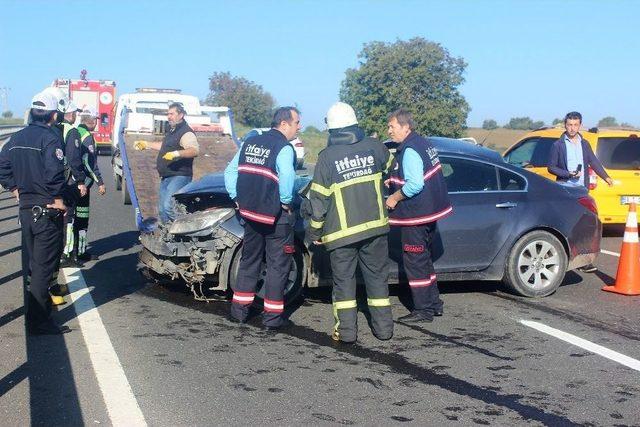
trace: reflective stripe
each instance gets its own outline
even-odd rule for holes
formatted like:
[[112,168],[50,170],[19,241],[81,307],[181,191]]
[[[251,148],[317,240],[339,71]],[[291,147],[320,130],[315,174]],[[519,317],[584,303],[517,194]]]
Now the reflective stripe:
[[[426,181],[430,178],[440,170],[441,170],[441,164],[439,164],[433,168],[423,175],[423,180]],[[388,180],[389,182],[400,185],[405,185],[406,181],[398,177],[390,177]]]
[[432,169],[426,173],[424,175],[424,179],[425,181],[432,177],[434,174],[441,170],[441,165],[440,163]]
[[240,303],[241,304],[252,303],[254,299],[255,295],[255,293],[247,292],[234,292],[232,300],[234,302]]
[[357,301],[355,300],[348,300],[346,301],[335,301],[334,300],[333,305],[336,310],[347,309],[352,309],[357,307]]
[[271,225],[275,222],[276,217],[261,214],[244,209],[239,209],[240,215],[254,221],[266,224]]
[[382,180],[382,173],[378,171],[378,173],[355,178],[347,181],[332,184],[331,188],[335,190],[336,189],[347,187],[358,184],[369,182],[376,182]]
[[264,167],[245,165],[238,166],[238,171],[252,174],[261,175],[271,179],[276,182],[280,182],[278,176],[269,169]]
[[321,229],[323,227],[324,223],[324,221],[316,221],[312,219],[310,219],[310,226],[313,228]]
[[335,199],[335,204],[337,211],[340,226],[340,230],[343,230],[347,228],[346,213],[344,202],[342,195],[342,191],[339,187],[334,193]]
[[264,311],[269,312],[273,312],[277,313],[279,312],[283,312],[284,308],[284,304],[283,301],[276,301],[272,300],[264,299]]
[[409,283],[410,287],[426,287],[431,285],[435,283],[436,281],[436,275],[432,274],[429,278],[416,280],[409,280]]
[[380,219],[371,221],[364,223],[342,230],[322,236],[322,243],[328,243],[344,237],[350,236],[367,230],[385,226],[389,224],[389,219],[385,217]]
[[380,298],[374,299],[368,298],[367,300],[368,306],[373,307],[382,307],[389,306],[391,305],[390,300],[389,298]]
[[393,163],[395,158],[394,157],[391,153],[387,162],[384,167],[384,172],[386,173],[391,167]]
[[316,183],[312,183],[310,190],[321,194],[325,196],[329,196],[332,194],[332,190],[328,188],[326,188]]
[[76,212],[76,217],[79,218],[89,218],[90,216],[89,212]]
[[430,215],[421,217],[405,218],[389,218],[389,224],[394,225],[403,225],[407,226],[414,225],[418,225],[436,221],[450,214],[453,210],[452,206],[449,207],[437,213]]
[[66,227],[66,244],[64,249],[64,253],[65,255],[69,255],[73,250],[74,244],[74,240],[73,223],[68,223]]
[[78,253],[78,255],[81,255],[85,253],[86,249],[87,239],[86,234],[87,236],[87,230],[79,230]]

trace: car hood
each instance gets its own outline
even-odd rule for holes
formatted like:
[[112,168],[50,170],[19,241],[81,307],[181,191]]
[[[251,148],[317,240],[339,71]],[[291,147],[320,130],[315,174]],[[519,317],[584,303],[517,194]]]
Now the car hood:
[[[195,196],[206,195],[216,195],[225,196],[228,200],[228,194],[224,182],[224,173],[213,173],[204,176],[199,180],[189,183],[173,195],[179,200],[187,199]],[[299,192],[307,186],[311,180],[311,177],[304,175],[297,175],[294,184],[294,205],[299,205],[300,201]]]
[[191,195],[207,193],[208,194],[214,193],[219,194],[227,194],[224,182],[224,173],[213,173],[204,176],[198,180],[190,183],[183,187],[173,195],[176,196]]

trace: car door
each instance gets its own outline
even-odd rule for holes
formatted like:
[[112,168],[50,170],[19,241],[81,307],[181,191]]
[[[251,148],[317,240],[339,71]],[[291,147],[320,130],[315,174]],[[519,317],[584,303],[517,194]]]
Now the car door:
[[441,163],[453,209],[453,214],[438,223],[438,234],[433,247],[436,270],[442,272],[477,271],[485,269],[490,265],[513,231],[526,194],[526,180],[519,175],[478,159],[441,156]]

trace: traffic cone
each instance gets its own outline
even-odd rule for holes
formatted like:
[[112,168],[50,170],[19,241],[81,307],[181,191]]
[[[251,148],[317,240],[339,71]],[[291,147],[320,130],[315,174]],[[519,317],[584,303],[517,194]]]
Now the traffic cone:
[[627,295],[640,295],[640,246],[638,234],[638,227],[636,209],[636,204],[631,202],[628,216],[620,255],[620,259],[617,272],[615,285],[611,286],[605,286],[601,290]]

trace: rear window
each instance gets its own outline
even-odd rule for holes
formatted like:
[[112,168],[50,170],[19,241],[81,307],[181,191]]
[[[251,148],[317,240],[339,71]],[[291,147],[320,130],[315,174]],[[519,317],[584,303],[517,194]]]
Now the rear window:
[[640,170],[640,138],[634,135],[627,137],[600,137],[598,140],[596,155],[605,168],[617,170]]

